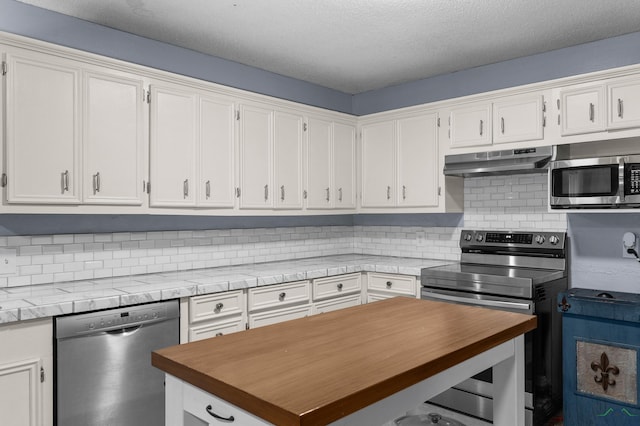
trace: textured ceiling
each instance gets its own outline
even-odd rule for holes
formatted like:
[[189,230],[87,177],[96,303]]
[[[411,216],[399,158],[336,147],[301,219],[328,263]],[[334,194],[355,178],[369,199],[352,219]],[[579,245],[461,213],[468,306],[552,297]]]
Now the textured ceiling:
[[124,31],[353,94],[447,73],[633,32],[640,31],[640,0],[635,0],[19,0],[26,3]]

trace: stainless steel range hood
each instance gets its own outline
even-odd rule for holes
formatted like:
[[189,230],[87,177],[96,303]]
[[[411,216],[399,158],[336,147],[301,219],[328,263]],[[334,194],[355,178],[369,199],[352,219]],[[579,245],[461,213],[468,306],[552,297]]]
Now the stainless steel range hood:
[[546,167],[553,154],[553,146],[545,146],[543,147],[505,150],[464,154],[449,155],[445,156],[444,174],[450,176],[460,176],[469,177],[493,175],[531,173],[540,172],[546,169]]

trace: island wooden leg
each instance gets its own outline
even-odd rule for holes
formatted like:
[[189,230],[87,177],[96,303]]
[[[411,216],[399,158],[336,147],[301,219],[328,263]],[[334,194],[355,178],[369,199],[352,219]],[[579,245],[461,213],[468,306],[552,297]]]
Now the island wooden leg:
[[525,383],[524,368],[525,359],[524,354],[524,335],[516,337],[513,341],[514,345],[514,355],[497,364],[493,367],[494,411],[494,426],[524,426],[525,409],[524,404]]

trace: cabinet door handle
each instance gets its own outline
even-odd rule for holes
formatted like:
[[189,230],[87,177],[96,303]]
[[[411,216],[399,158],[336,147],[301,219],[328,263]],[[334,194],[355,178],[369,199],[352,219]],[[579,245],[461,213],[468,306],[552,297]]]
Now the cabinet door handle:
[[268,189],[268,184],[264,186],[264,200],[267,201],[268,201],[269,190]]
[[69,191],[69,171],[67,170],[61,174],[61,179],[62,193]]
[[341,202],[342,202],[343,198],[343,195],[342,188],[339,188],[338,191],[338,201]]
[[211,415],[213,417],[219,420],[229,422],[234,422],[234,416],[232,415],[228,417],[224,417],[217,414],[212,411],[212,406],[208,405],[206,408],[207,413]]
[[501,133],[504,134],[505,132],[504,117],[501,117]]
[[207,180],[205,184],[205,194],[207,199],[209,199],[211,195],[211,187],[210,180]]
[[480,120],[479,133],[480,136],[483,136],[483,120]]
[[94,194],[98,192],[100,192],[100,175],[98,171],[94,176],[93,174],[93,180]]
[[284,201],[285,199],[285,187],[283,184],[280,189],[281,195],[281,201]]
[[618,98],[618,116],[619,118],[623,118],[623,100],[620,98]]
[[387,200],[390,200],[391,196],[391,187],[389,186],[387,186]]
[[590,103],[589,106],[589,118],[591,122],[594,122],[595,109],[595,105],[592,103]]
[[328,186],[326,189],[326,201],[329,202],[330,200],[330,189]]
[[407,186],[403,185],[402,190],[402,196],[403,200],[406,200],[406,187]]
[[279,298],[281,301],[285,299],[286,295],[286,293],[285,292],[281,292],[279,295]]
[[183,195],[185,199],[188,197],[189,193],[189,181],[187,178],[183,183]]

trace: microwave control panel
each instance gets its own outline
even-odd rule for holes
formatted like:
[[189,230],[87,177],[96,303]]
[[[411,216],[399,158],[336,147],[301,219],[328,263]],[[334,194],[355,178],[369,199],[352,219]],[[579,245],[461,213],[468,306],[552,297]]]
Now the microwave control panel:
[[625,171],[625,195],[635,195],[640,194],[640,163],[632,163],[626,164]]

